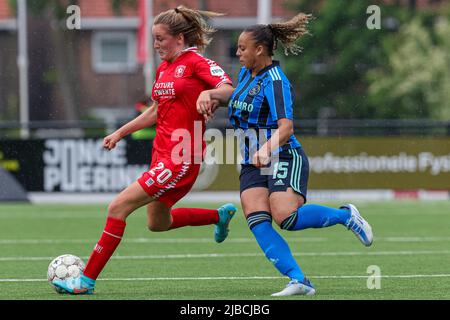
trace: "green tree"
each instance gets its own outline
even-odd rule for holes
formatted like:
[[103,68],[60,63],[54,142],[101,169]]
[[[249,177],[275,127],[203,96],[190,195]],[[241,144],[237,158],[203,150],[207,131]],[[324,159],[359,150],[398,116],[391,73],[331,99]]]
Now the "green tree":
[[[396,31],[396,26],[406,20],[412,13],[409,9],[393,5],[387,5],[380,1],[366,0],[353,0],[345,1],[312,1],[308,0],[297,3],[291,7],[297,12],[312,13],[315,18],[309,25],[312,36],[304,36],[298,43],[304,48],[302,53],[298,56],[284,58],[285,69],[297,93],[296,105],[302,118],[315,118],[319,116],[322,110],[332,110],[336,118],[368,118],[377,116],[377,106],[368,102],[367,93],[369,84],[366,75],[367,71],[386,63],[387,59],[386,53],[382,47],[383,39]],[[366,24],[370,15],[366,12],[368,7],[374,4],[380,5],[381,11],[381,29],[370,30]]]
[[368,73],[370,97],[374,104],[385,106],[378,110],[377,116],[391,118],[403,117],[416,118],[432,118],[450,121],[450,24],[448,20],[441,17],[435,19],[430,29],[426,27],[422,19],[416,18],[402,26],[396,39],[394,51],[389,57],[389,61],[385,66],[377,68]]
[[[27,7],[29,12],[33,15],[45,20],[49,21],[51,31],[49,35],[51,39],[52,43],[53,64],[52,68],[42,75],[42,80],[47,81],[53,79],[52,84],[57,87],[61,94],[63,103],[60,107],[64,112],[64,118],[67,120],[78,120],[80,117],[79,98],[81,94],[79,88],[79,77],[78,79],[79,67],[77,62],[78,56],[78,42],[79,38],[77,32],[66,29],[66,19],[68,18],[67,9],[70,5],[79,5],[79,0],[40,0],[38,1],[27,1]],[[137,7],[137,0],[110,0],[112,11],[116,14],[120,14],[122,9],[127,6],[132,7]],[[11,7],[17,11],[17,0],[9,0]]]

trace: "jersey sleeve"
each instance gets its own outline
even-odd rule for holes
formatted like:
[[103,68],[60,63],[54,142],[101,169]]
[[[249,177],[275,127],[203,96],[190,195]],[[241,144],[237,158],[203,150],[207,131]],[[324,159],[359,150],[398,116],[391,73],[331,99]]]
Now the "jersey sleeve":
[[197,77],[198,77],[212,88],[216,88],[223,84],[228,84],[232,85],[232,81],[228,74],[226,74],[224,70],[215,62],[209,59],[203,58],[196,63],[195,68],[195,72]]
[[264,94],[268,102],[270,108],[270,112],[272,117],[275,121],[285,118],[293,120],[293,111],[294,93],[291,84],[284,76],[283,79],[275,68],[270,70],[269,69],[270,75],[264,89]]

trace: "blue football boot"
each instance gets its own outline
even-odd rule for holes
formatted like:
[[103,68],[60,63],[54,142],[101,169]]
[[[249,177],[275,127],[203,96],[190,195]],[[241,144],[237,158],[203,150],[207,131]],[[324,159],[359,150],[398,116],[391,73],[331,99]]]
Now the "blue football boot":
[[60,292],[78,295],[81,294],[85,294],[89,295],[94,294],[95,281],[83,275],[79,277],[70,277],[64,280],[56,279],[52,281],[52,284],[57,287],[59,292]]
[[236,206],[233,204],[229,203],[222,206],[218,209],[219,220],[217,224],[215,226],[215,230],[214,234],[215,240],[218,244],[222,242],[227,238],[229,231],[228,227],[230,222],[237,210]]

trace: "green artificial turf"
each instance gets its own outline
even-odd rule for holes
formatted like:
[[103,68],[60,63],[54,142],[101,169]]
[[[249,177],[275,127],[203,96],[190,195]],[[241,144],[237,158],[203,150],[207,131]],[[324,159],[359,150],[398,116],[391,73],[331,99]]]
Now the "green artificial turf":
[[[266,259],[251,234],[241,211],[231,221],[229,238],[219,245],[213,241],[213,226],[189,227],[158,233],[147,231],[145,210],[141,209],[129,217],[123,240],[97,281],[96,294],[92,296],[75,296],[56,294],[46,280],[47,267],[51,260],[58,255],[69,253],[79,256],[86,262],[103,229],[107,205],[42,205],[0,204],[0,300],[53,300],[102,299],[139,300],[145,299],[210,300],[255,300],[380,299],[450,299],[450,201],[394,201],[355,203],[364,217],[371,223],[374,233],[374,244],[368,248],[364,247],[351,232],[341,226],[292,232],[276,229],[284,236],[303,271],[315,285],[317,292],[316,296],[273,298],[270,294],[281,290],[288,283]],[[381,278],[372,277],[370,266],[380,269]],[[217,207],[213,204],[199,204],[188,207]]]

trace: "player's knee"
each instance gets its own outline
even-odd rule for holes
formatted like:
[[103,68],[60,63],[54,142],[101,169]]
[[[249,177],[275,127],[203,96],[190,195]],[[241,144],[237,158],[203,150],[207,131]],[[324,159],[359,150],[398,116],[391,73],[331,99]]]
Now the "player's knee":
[[123,205],[118,201],[114,201],[110,203],[108,207],[108,217],[125,220],[127,216],[124,212],[123,207]]
[[277,216],[273,216],[273,220],[278,226],[282,226],[281,225],[284,220],[284,219],[281,218]]
[[118,204],[114,201],[110,203],[108,207],[108,216],[109,216],[113,217],[117,215],[119,211]]
[[147,224],[147,228],[152,232],[161,232],[169,230],[170,225],[161,224],[161,223],[150,222]]
[[277,225],[281,227],[283,226],[283,222],[292,215],[293,211],[291,210],[281,209],[277,209],[279,210],[272,210],[272,214],[273,220]]

